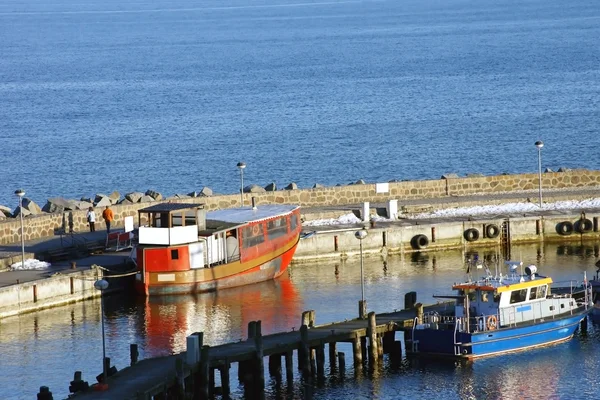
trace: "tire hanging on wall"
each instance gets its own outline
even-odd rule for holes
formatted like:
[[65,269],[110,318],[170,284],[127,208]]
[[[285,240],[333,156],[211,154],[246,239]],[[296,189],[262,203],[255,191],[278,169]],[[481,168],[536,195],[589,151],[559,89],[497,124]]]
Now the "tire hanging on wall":
[[422,234],[419,234],[414,236],[411,240],[411,244],[414,249],[418,250],[423,249],[427,247],[429,243],[429,240],[427,236]]
[[464,237],[468,242],[472,242],[478,240],[480,236],[479,232],[477,229],[473,228],[468,228],[464,233]]
[[585,233],[589,232],[593,230],[593,223],[591,220],[587,219],[581,219],[577,221],[576,221],[574,225],[574,229],[578,232],[581,233]]
[[558,233],[562,235],[568,235],[572,234],[573,230],[573,224],[569,221],[565,221],[557,224],[556,228],[557,232]]
[[487,238],[491,238],[491,239],[495,238],[500,234],[500,230],[498,226],[494,224],[490,224],[485,227],[486,236]]

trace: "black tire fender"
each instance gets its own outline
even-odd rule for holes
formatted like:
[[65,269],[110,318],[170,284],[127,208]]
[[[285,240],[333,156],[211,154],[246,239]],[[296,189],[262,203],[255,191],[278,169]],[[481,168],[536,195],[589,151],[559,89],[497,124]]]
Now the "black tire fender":
[[464,231],[464,237],[468,242],[472,242],[475,241],[479,239],[480,235],[478,230],[474,228],[470,228]]
[[487,238],[491,238],[492,239],[498,237],[499,233],[500,235],[500,230],[498,226],[494,224],[490,224],[485,227],[486,236]]
[[568,235],[572,234],[573,230],[573,224],[569,221],[565,221],[558,223],[556,227],[557,232],[561,235]]
[[427,236],[422,234],[419,234],[414,236],[411,240],[411,244],[414,249],[418,250],[426,248],[429,244],[429,240]]

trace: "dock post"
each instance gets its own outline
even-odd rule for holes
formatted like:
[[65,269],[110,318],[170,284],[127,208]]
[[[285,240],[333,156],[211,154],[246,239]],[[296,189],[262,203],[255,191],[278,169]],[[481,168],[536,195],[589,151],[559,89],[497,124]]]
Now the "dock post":
[[369,360],[372,365],[375,365],[377,362],[379,357],[378,346],[377,330],[376,317],[376,313],[371,311],[368,315],[368,326],[367,333],[369,337]]
[[255,321],[250,321],[248,324],[248,339],[253,339],[256,335],[256,326],[257,322]]
[[183,397],[185,396],[185,392],[184,371],[184,361],[182,358],[178,358],[174,361],[176,361],[176,375],[177,385],[175,389],[175,392],[176,390],[178,396]]
[[405,309],[411,309],[415,306],[417,298],[417,296],[416,292],[412,291],[405,294]]
[[308,325],[302,325],[300,329],[301,341],[298,353],[299,357],[299,368],[301,368],[304,377],[308,377],[310,374],[310,350],[308,346]]
[[204,345],[201,350],[199,379],[200,383],[200,391],[199,389],[201,399],[209,399],[209,352],[210,346]]
[[587,332],[588,324],[588,319],[587,314],[581,321],[581,331],[583,332]]
[[286,375],[286,379],[288,383],[289,384],[293,383],[293,351],[289,351],[285,353],[285,359]]
[[361,341],[362,341],[360,337],[355,337],[352,342],[353,350],[353,354],[354,366],[355,370],[361,368],[362,368],[362,362],[363,358],[361,346]]
[[389,331],[385,333],[384,333],[382,342],[383,352],[384,354],[388,354],[392,353],[394,349],[395,337],[395,331]]
[[315,348],[311,348],[309,349],[310,359],[310,371],[311,375],[315,375],[317,371],[316,362],[316,353]]
[[389,354],[392,361],[392,362],[396,362],[402,359],[402,346],[401,341],[394,341],[394,342]]
[[223,399],[228,399],[230,395],[230,377],[229,372],[230,368],[230,364],[228,360],[225,360],[225,362],[223,366],[219,368],[220,372],[222,391],[222,395]]
[[135,365],[138,361],[139,353],[137,344],[130,344],[130,366],[131,366]]
[[329,352],[330,368],[333,373],[336,370],[337,352],[336,346],[336,342],[332,342],[330,343],[329,344]]
[[317,377],[319,378],[323,378],[324,377],[324,373],[325,367],[324,369],[325,359],[325,346],[326,345],[322,344],[318,346],[317,345],[316,349]]
[[270,356],[269,357],[269,372],[270,376],[274,377],[277,384],[281,383],[282,379],[281,356],[283,355],[279,354],[274,354]]
[[368,337],[364,336],[360,338],[361,346],[362,360],[365,361],[368,359],[368,355],[367,338]]
[[314,327],[315,320],[316,318],[316,314],[315,310],[313,310],[303,311],[302,316],[301,325],[306,325],[310,328]]
[[40,400],[53,400],[53,396],[51,391],[50,393],[49,387],[45,386],[41,386],[37,395],[37,399]]
[[416,316],[418,320],[418,323],[421,324],[423,323],[424,314],[423,305],[422,303],[416,303],[415,306],[416,312]]
[[263,342],[261,326],[261,320],[256,321],[255,328],[255,345],[256,349],[255,360],[256,365],[255,376],[255,393],[260,396],[264,396],[265,381],[264,376],[264,366],[263,357],[264,353],[263,348]]
[[344,376],[345,374],[345,353],[343,352],[339,352],[338,354],[339,368],[339,372],[341,376]]

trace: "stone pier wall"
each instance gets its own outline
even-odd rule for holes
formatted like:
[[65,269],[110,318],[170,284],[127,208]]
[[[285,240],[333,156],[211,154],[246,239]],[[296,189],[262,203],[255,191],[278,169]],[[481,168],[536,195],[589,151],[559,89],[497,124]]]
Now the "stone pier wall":
[[[251,197],[255,197],[259,204],[275,203],[280,204],[298,204],[304,207],[356,204],[364,202],[385,202],[392,199],[404,200],[422,198],[433,198],[516,191],[533,190],[538,187],[538,174],[519,174],[432,180],[393,182],[380,184],[361,184],[310,189],[284,190],[261,193],[244,193],[245,205],[249,205]],[[86,210],[79,210],[56,214],[44,214],[25,218],[24,229],[25,241],[55,235],[59,229],[69,230],[72,225],[73,232],[84,232],[89,230],[86,220]],[[556,189],[600,186],[600,171],[590,170],[575,170],[566,172],[544,173],[542,185],[546,189]],[[241,205],[239,194],[173,200],[177,202],[194,203],[204,203],[207,210],[230,208]],[[17,243],[20,239],[20,219],[8,218],[0,222],[0,244]],[[154,203],[148,202],[128,205],[115,205],[111,207],[115,215],[115,227],[122,227],[125,216],[134,216],[137,225],[137,211]],[[96,225],[98,230],[106,229],[100,216]],[[99,216],[102,210],[97,208],[96,212]]]

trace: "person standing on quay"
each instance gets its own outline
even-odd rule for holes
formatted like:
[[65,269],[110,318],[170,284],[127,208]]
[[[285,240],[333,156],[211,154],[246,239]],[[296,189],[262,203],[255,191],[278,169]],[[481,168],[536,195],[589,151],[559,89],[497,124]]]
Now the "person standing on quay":
[[93,207],[89,207],[87,214],[87,220],[89,224],[90,228],[90,232],[95,232],[95,223],[96,217]]
[[102,215],[105,221],[107,230],[107,234],[109,234],[112,221],[114,220],[114,216],[113,211],[108,207],[110,206],[106,206],[105,210],[103,211]]

